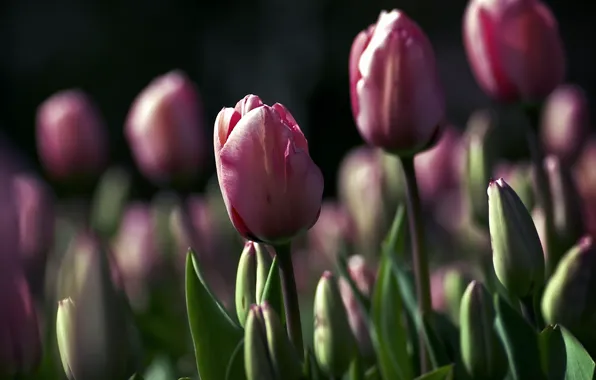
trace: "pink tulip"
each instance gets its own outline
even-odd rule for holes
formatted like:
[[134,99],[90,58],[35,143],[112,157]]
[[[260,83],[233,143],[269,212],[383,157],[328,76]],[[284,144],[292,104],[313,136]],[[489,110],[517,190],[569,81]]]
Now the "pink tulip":
[[48,172],[54,177],[60,179],[75,176],[85,176],[91,174],[98,174],[105,167],[108,156],[108,137],[104,122],[92,101],[86,94],[79,90],[66,90],[53,95],[40,105],[37,112],[37,127],[36,131],[38,152],[42,163]]
[[522,100],[541,100],[564,80],[565,60],[562,41],[559,35],[557,23],[548,7],[539,0],[470,0],[464,17],[463,26],[464,42],[468,59],[478,83],[487,94],[496,100],[506,102]]
[[181,177],[187,177],[195,174],[199,168],[204,156],[204,138],[202,134],[203,125],[198,93],[193,84],[185,74],[179,71],[173,71],[155,79],[138,95],[131,108],[126,124],[125,133],[139,168],[144,175],[157,182],[162,182]]
[[229,217],[240,234],[248,239],[273,243],[287,241],[299,232],[310,228],[317,221],[323,194],[323,178],[320,170],[310,157],[307,141],[290,112],[282,105],[277,103],[272,106],[264,105],[256,95],[248,95],[237,103],[236,108],[224,108],[219,114],[215,122],[214,143],[217,174]]
[[419,26],[401,11],[394,10],[390,12],[382,11],[376,24],[372,25],[356,37],[351,48],[349,67],[351,100],[353,115],[361,135],[368,144],[382,148],[388,151],[406,154],[415,153],[426,148],[437,133],[445,113],[445,105],[443,91],[436,68],[435,56],[430,42]]
[[572,85],[561,85],[548,98],[543,109],[541,125],[541,138],[547,152],[555,155],[559,157],[563,163],[570,165],[577,159],[590,128],[588,102],[584,92],[580,87]]
[[322,204],[319,219],[309,231],[307,237],[309,249],[314,253],[313,257],[321,261],[327,261],[327,265],[334,263],[342,246],[351,236],[351,221],[348,212],[342,205],[335,202],[327,201]]

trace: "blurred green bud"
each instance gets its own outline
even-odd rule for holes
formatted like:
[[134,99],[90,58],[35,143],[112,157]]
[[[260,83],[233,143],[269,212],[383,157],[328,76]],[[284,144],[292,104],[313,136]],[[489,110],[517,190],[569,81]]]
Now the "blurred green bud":
[[244,353],[245,367],[246,376],[247,380],[271,380],[276,379],[275,373],[268,353],[267,338],[263,313],[261,307],[257,305],[251,305],[246,321],[245,328]]
[[455,267],[448,268],[444,276],[443,283],[447,312],[455,324],[459,323],[460,319],[461,301],[467,286],[472,279],[472,277],[465,268],[453,266]]
[[488,189],[489,207],[489,226],[493,255],[493,264],[498,279],[510,293],[520,298],[533,294],[543,284],[545,267],[543,251],[539,236],[531,216],[519,197],[513,189],[501,178],[490,182]]
[[491,379],[500,380],[504,378],[508,368],[505,352],[494,328],[495,313],[493,305],[493,298],[482,283],[473,280],[466,289],[461,299],[460,320],[460,336],[462,360],[467,371],[473,379]]
[[526,163],[516,163],[514,164],[501,162],[494,168],[495,178],[503,178],[517,194],[525,206],[527,210],[533,210],[535,203],[534,189],[532,179],[533,172],[532,171],[531,166]]
[[256,284],[256,300],[260,303],[267,280],[272,263],[271,255],[267,249],[265,245],[261,244],[255,243],[257,261]]
[[336,279],[331,272],[325,271],[317,286],[314,302],[314,353],[321,369],[331,376],[342,376],[348,369],[357,351],[356,342],[351,330]]
[[237,273],[235,291],[235,300],[237,316],[240,323],[243,327],[248,315],[251,305],[256,304],[257,302],[256,288],[257,274],[257,266],[256,245],[257,244],[251,241],[247,241],[240,257]]
[[81,234],[73,241],[64,258],[60,271],[58,289],[59,298],[67,300],[60,302],[57,323],[60,354],[66,372],[70,379],[98,380],[128,378],[138,369],[138,352],[140,348],[138,333],[133,325],[131,311],[122,290],[116,285],[121,286],[117,268],[110,259],[109,253],[103,249],[99,241],[90,234]]
[[591,237],[584,237],[571,249],[565,254],[545,288],[541,304],[542,312],[546,322],[552,324],[560,324],[569,329],[580,340],[587,338],[592,339],[596,338],[596,290],[596,247]]
[[552,235],[548,241],[550,245],[546,247],[545,257],[548,269],[548,273],[552,273],[563,255],[580,239],[584,232],[584,227],[583,216],[581,206],[581,200],[570,172],[569,167],[564,166],[556,156],[549,156],[544,160],[544,165],[548,180],[552,198],[553,216],[553,228]]
[[488,226],[488,201],[485,189],[491,177],[493,153],[491,149],[490,139],[493,128],[494,118],[491,112],[487,110],[481,110],[473,113],[468,121],[466,135],[467,145],[465,165],[465,188],[473,219],[481,225]]
[[273,308],[266,301],[261,305],[261,309],[265,326],[269,355],[274,370],[278,379],[299,380],[302,374],[302,370],[299,358],[295,349],[291,343],[278,315]]

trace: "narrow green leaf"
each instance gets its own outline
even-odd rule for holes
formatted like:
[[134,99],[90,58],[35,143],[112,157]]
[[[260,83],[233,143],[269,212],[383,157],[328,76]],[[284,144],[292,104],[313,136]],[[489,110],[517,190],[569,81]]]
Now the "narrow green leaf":
[[433,324],[437,333],[444,344],[446,353],[449,358],[450,363],[454,363],[453,373],[455,378],[459,380],[466,380],[470,378],[463,364],[461,356],[460,339],[460,332],[458,327],[454,324],[450,318],[443,314],[437,312],[433,312]]
[[434,311],[431,311],[431,313],[423,317],[423,330],[424,338],[429,354],[433,369],[439,369],[452,363],[447,353],[445,345],[438,334],[434,325]]
[[312,380],[319,380],[328,379],[319,367],[312,351],[310,348],[306,348],[305,353],[305,358],[303,366],[303,372],[305,376],[305,379]]
[[416,378],[415,380],[449,380],[453,379],[453,365],[450,364],[436,369],[432,371],[422,375]]
[[348,374],[348,379],[351,380],[365,380],[365,375],[362,362],[360,357],[357,356],[352,362],[349,369]]
[[497,333],[502,341],[506,352],[512,377],[519,380],[532,379],[540,380],[544,378],[541,367],[540,355],[538,345],[538,335],[532,326],[498,294],[495,294],[496,328]]
[[132,375],[129,379],[130,380],[143,380],[143,377],[139,374],[136,373]]
[[283,296],[281,287],[281,283],[279,271],[279,264],[277,256],[275,256],[271,265],[263,291],[260,300],[258,300],[259,304],[260,304],[266,301],[271,305],[280,318],[282,325],[285,324],[285,313],[283,303]]
[[371,307],[369,299],[365,296],[361,292],[349,274],[347,262],[347,258],[344,252],[340,252],[338,255],[337,264],[337,268],[340,275],[346,280],[350,287],[353,293],[356,300],[361,307],[364,316],[368,321],[370,318],[370,307]]
[[378,368],[375,366],[373,366],[366,371],[365,376],[365,380],[382,380],[380,376]]
[[567,359],[565,377],[566,380],[572,380],[593,379],[595,376],[595,362],[577,339],[571,333],[571,332],[563,327],[561,327],[561,330],[565,346]]
[[226,370],[225,380],[232,380],[236,379],[234,376],[242,375],[242,378],[245,378],[244,355],[244,350],[243,352],[244,344],[244,339],[243,337],[230,357]]
[[182,377],[184,378],[180,378],[177,380],[193,380],[189,377]]
[[539,347],[541,358],[541,364],[543,372],[546,374],[549,380],[559,380],[565,378],[566,360],[566,354],[565,343],[559,325],[548,325],[539,335]]
[[391,253],[402,259],[405,255],[406,231],[406,225],[405,221],[406,211],[404,206],[400,204],[397,210],[391,227],[382,244],[382,251]]
[[[192,251],[188,251],[186,263],[186,302],[189,321],[199,375],[202,380],[220,380],[225,377],[229,359],[241,340],[243,335],[242,329],[236,325],[219,302],[212,294],[203,278],[197,261]],[[242,376],[238,377],[236,373],[233,378],[242,378]]]

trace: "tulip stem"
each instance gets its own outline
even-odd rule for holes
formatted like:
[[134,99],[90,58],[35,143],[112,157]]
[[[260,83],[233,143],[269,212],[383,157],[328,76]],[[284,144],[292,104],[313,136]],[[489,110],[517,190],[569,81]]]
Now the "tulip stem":
[[285,313],[286,313],[286,323],[289,337],[295,348],[298,353],[304,353],[301,320],[298,296],[293,267],[291,252],[291,243],[276,245],[275,248],[279,264]]
[[[419,193],[414,164],[414,157],[401,158],[407,190],[407,207],[412,247],[412,259],[414,268],[418,303],[420,317],[428,315],[431,310],[431,302],[428,260],[426,252],[424,230]],[[426,344],[422,330],[422,324],[419,325],[419,349],[421,368],[421,373],[426,373],[429,369],[429,365]]]

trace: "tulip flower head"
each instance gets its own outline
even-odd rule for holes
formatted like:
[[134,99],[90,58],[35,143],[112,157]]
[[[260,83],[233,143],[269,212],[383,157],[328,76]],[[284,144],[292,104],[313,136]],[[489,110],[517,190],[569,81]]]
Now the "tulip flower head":
[[463,21],[464,46],[473,72],[481,88],[490,96],[496,100],[505,102],[541,100],[563,81],[565,69],[565,60],[563,47],[556,21],[548,7],[539,0],[470,0]]
[[437,134],[445,112],[444,96],[436,68],[435,56],[430,42],[419,26],[401,11],[395,10],[390,12],[382,11],[376,24],[372,25],[356,37],[352,45],[349,64],[351,101],[354,118],[363,139],[369,144],[397,154],[414,154],[428,147]]
[[224,108],[219,114],[215,122],[214,143],[217,174],[229,217],[237,230],[242,236],[251,240],[273,243],[286,242],[299,232],[309,229],[317,220],[321,205],[323,192],[323,178],[320,170],[310,157],[307,141],[290,112],[282,105],[277,103],[272,106],[265,105],[258,96],[248,95],[237,104],[235,108]]

